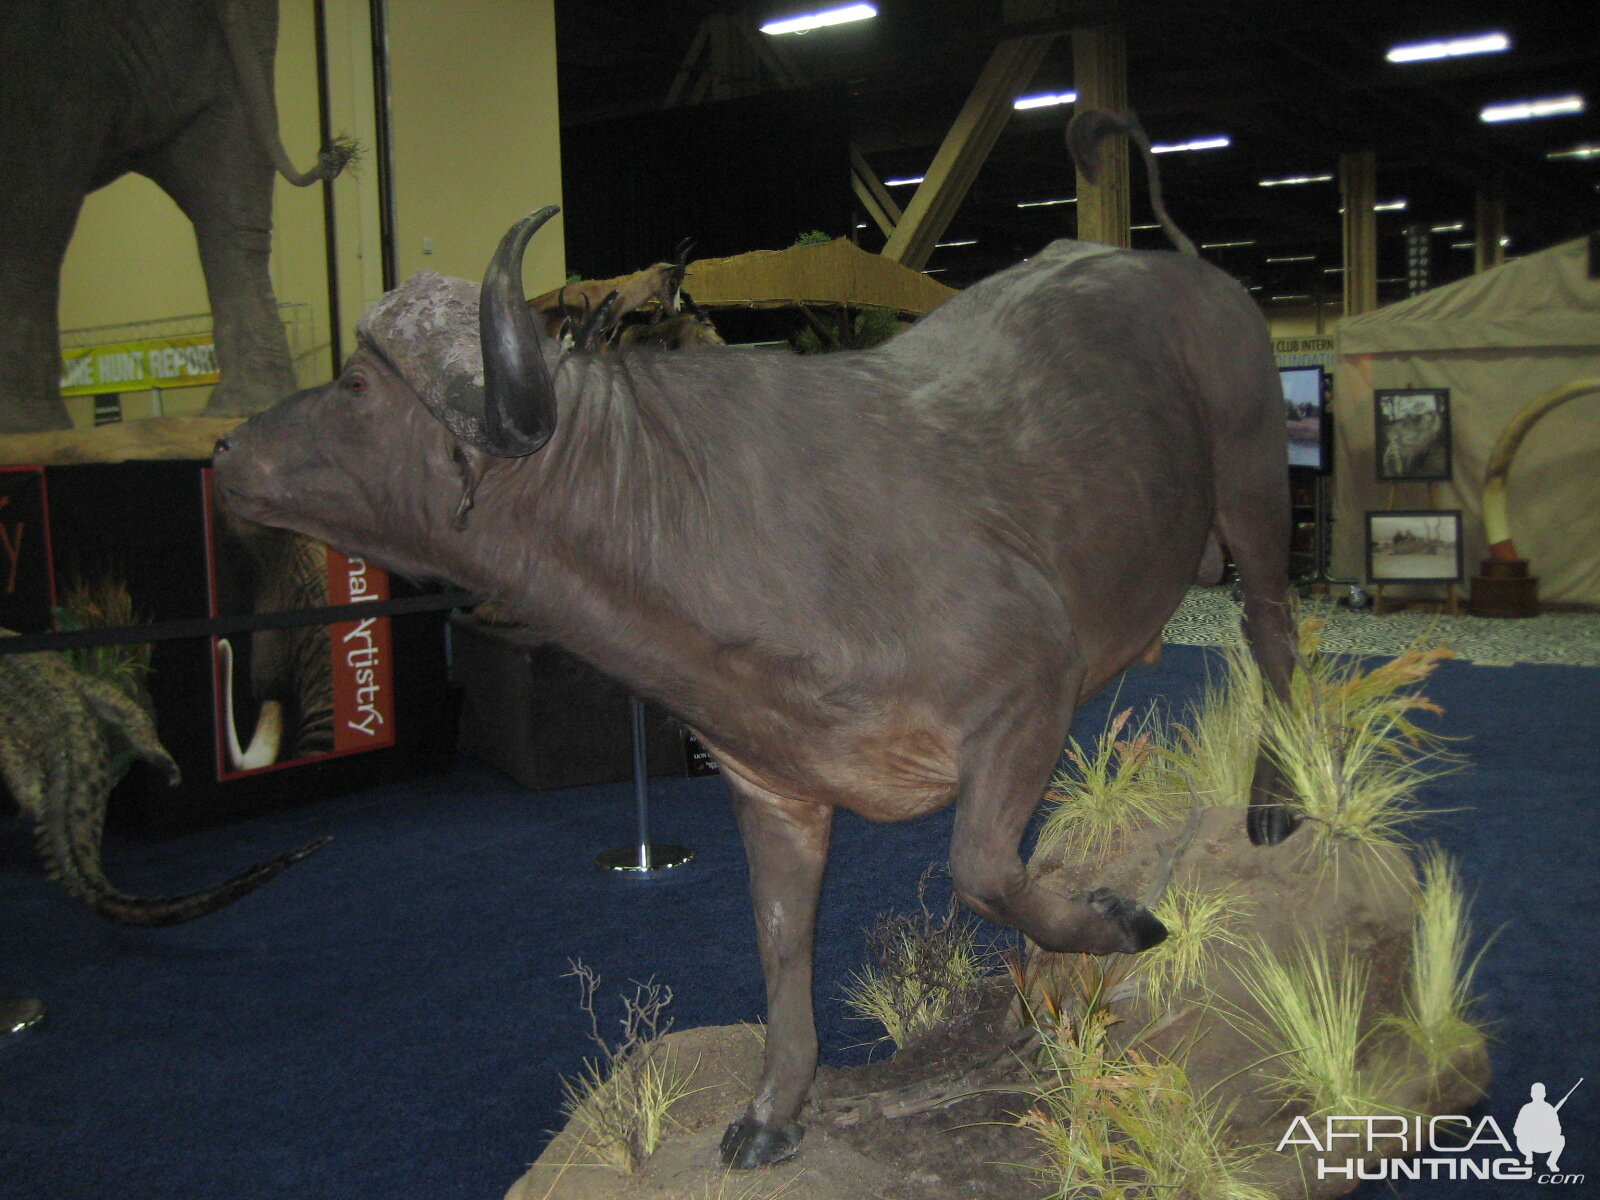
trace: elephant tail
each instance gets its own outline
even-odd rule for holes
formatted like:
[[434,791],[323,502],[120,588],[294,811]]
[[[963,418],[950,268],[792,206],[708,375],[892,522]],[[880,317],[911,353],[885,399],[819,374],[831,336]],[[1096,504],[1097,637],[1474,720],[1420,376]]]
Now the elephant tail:
[[222,33],[238,84],[240,97],[256,139],[279,173],[292,185],[302,187],[336,177],[359,153],[358,143],[347,137],[334,138],[320,153],[316,164],[307,172],[297,170],[282,143],[273,82],[277,27],[277,6],[250,5],[238,0],[223,0],[217,11]]
[[82,676],[55,653],[9,655],[0,660],[0,767],[17,802],[33,819],[40,852],[49,874],[77,899],[113,923],[138,926],[163,926],[194,920],[233,903],[327,843],[326,837],[251,867],[212,887],[173,897],[145,898],[123,894],[107,880],[100,863],[107,799],[114,781],[111,767],[114,741],[163,771],[172,784],[178,781],[178,768],[157,739],[148,712],[113,685]]

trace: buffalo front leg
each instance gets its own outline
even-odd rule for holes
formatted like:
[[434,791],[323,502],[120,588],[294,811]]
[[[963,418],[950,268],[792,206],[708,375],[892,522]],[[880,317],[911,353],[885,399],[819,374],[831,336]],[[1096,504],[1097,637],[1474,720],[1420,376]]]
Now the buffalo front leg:
[[1029,702],[1009,704],[996,713],[965,754],[950,856],[951,875],[958,895],[969,908],[990,921],[1015,928],[1047,951],[1101,954],[1138,952],[1154,946],[1167,937],[1163,924],[1142,905],[1102,888],[1079,896],[1047,889],[1030,876],[1018,853],[1022,835],[1047,785],[1070,724],[1072,705],[1064,699],[1076,695],[1078,680],[1074,676],[1060,697],[1032,697]]
[[817,1042],[812,1006],[812,961],[816,911],[828,845],[833,808],[779,797],[729,775],[737,818],[748,861],[759,951],[767,992],[767,1030],[763,1071],[754,1095],[742,1115],[728,1127],[720,1146],[723,1163],[739,1170],[778,1163],[796,1154],[804,1131],[797,1118],[816,1070]]

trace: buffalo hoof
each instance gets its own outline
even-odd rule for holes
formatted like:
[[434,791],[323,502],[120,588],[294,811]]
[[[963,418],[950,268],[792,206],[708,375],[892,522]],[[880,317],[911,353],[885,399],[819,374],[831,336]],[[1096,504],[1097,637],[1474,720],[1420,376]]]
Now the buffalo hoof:
[[1299,817],[1287,807],[1281,804],[1251,804],[1247,811],[1247,830],[1250,841],[1257,846],[1270,846],[1280,844],[1296,830],[1301,822]]
[[721,1141],[720,1152],[723,1164],[732,1169],[744,1170],[773,1165],[791,1159],[798,1151],[805,1130],[797,1121],[784,1124],[764,1124],[745,1114],[729,1125]]
[[1100,888],[1088,894],[1085,899],[1100,917],[1116,926],[1121,935],[1121,944],[1115,947],[1113,952],[1136,953],[1154,947],[1166,939],[1168,932],[1164,925],[1142,904],[1122,898],[1107,888]]

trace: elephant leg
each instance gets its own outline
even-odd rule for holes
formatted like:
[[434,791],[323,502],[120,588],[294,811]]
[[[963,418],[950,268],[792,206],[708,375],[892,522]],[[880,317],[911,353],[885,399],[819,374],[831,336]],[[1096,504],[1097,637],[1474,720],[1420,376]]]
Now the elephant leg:
[[269,274],[274,168],[255,144],[237,99],[222,96],[139,168],[170,195],[193,224],[212,310],[214,339],[221,378],[206,408],[207,416],[245,415],[266,409],[297,387],[290,353]]
[[754,1095],[742,1115],[728,1127],[720,1146],[722,1161],[731,1168],[748,1169],[784,1161],[797,1151],[804,1131],[797,1118],[816,1069],[817,1043],[812,1005],[812,966],[816,910],[829,841],[832,807],[780,798],[728,774],[741,834],[748,860],[759,950],[767,991],[767,1033],[763,1070]]
[[[86,192],[86,182],[71,175],[47,178],[50,163],[33,161],[27,154],[7,152],[8,137],[0,134],[0,160],[8,177],[0,185],[0,312],[0,434],[71,428],[71,421],[60,394],[60,343],[58,325],[61,268]],[[9,114],[0,124],[15,124]]]

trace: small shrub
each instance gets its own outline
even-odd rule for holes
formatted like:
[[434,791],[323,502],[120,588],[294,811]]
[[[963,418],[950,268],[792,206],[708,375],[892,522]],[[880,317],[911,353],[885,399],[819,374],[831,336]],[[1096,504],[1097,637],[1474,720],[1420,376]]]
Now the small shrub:
[[933,869],[927,870],[919,881],[917,913],[881,913],[867,935],[868,967],[854,974],[843,999],[858,1018],[878,1021],[897,1047],[903,1047],[924,1033],[970,1014],[979,1003],[982,983],[989,969],[989,956],[977,946],[975,924],[961,912],[953,896],[944,915],[936,917],[926,905],[925,890]]
[[[136,613],[126,583],[106,576],[92,583],[78,579],[66,589],[63,604],[54,610],[54,622],[58,630],[70,631],[127,627],[143,623],[143,618]],[[152,645],[146,643],[109,645],[70,649],[64,653],[72,666],[81,673],[113,684],[132,698],[139,698],[150,670]]]
[[1240,1026],[1257,1040],[1268,1056],[1264,1064],[1286,1093],[1303,1099],[1315,1114],[1384,1112],[1392,1109],[1377,1098],[1389,1092],[1392,1081],[1368,1079],[1359,1064],[1369,1033],[1362,1028],[1361,1013],[1369,979],[1365,966],[1345,952],[1335,954],[1323,943],[1301,942],[1297,955],[1285,962],[1264,949],[1252,948],[1240,969],[1241,983],[1263,1015],[1241,1017]]
[[588,1017],[590,1039],[599,1047],[599,1057],[585,1060],[581,1076],[562,1079],[563,1109],[579,1129],[582,1142],[596,1153],[601,1163],[624,1173],[631,1173],[660,1145],[671,1106],[696,1090],[688,1086],[694,1068],[680,1073],[664,1040],[672,1022],[663,1015],[672,998],[671,988],[653,983],[636,984],[633,997],[623,996],[622,1038],[614,1046],[600,1034],[594,998],[600,977],[580,961],[572,961],[569,975],[579,980],[580,1006]]
[[1460,1050],[1482,1039],[1482,1033],[1470,1016],[1472,982],[1478,959],[1467,957],[1470,933],[1465,895],[1456,866],[1441,849],[1429,846],[1419,857],[1422,885],[1414,931],[1406,1012],[1390,1018],[1423,1052],[1432,1076],[1439,1077]]
[[1246,909],[1242,895],[1230,885],[1207,892],[1191,885],[1171,884],[1154,911],[1168,929],[1167,940],[1134,958],[1151,1011],[1163,1010],[1177,994],[1203,982],[1220,946],[1243,947],[1237,936],[1237,922]]
[[1241,635],[1222,647],[1223,667],[1220,676],[1210,675],[1199,701],[1179,725],[1167,753],[1175,768],[1183,773],[1202,803],[1220,807],[1247,804],[1260,745],[1264,699],[1262,679]]
[[1065,754],[1070,765],[1056,773],[1043,797],[1048,808],[1038,838],[1036,854],[1049,854],[1069,844],[1090,855],[1107,849],[1119,832],[1141,821],[1180,814],[1189,802],[1183,779],[1171,769],[1170,760],[1159,743],[1154,720],[1148,713],[1127,738],[1123,737],[1133,712],[1129,708],[1115,715],[1090,749],[1071,739]]
[[[1054,1036],[1045,1036],[1034,1066],[1037,1101],[1017,1122],[1037,1135],[1049,1167],[1043,1172],[1056,1197],[1073,1200],[1114,1197],[1120,1200],[1154,1200],[1180,1196],[1200,1200],[1269,1200],[1270,1194],[1248,1181],[1247,1171],[1265,1148],[1234,1146],[1225,1130],[1227,1116],[1196,1095],[1184,1070],[1174,1061],[1151,1058],[1132,1048],[1113,1050],[1107,1032],[1118,1020],[1106,1007],[1095,1005],[1062,1022]],[[1065,1011],[1062,1000],[1045,1006],[1057,1013]]]

